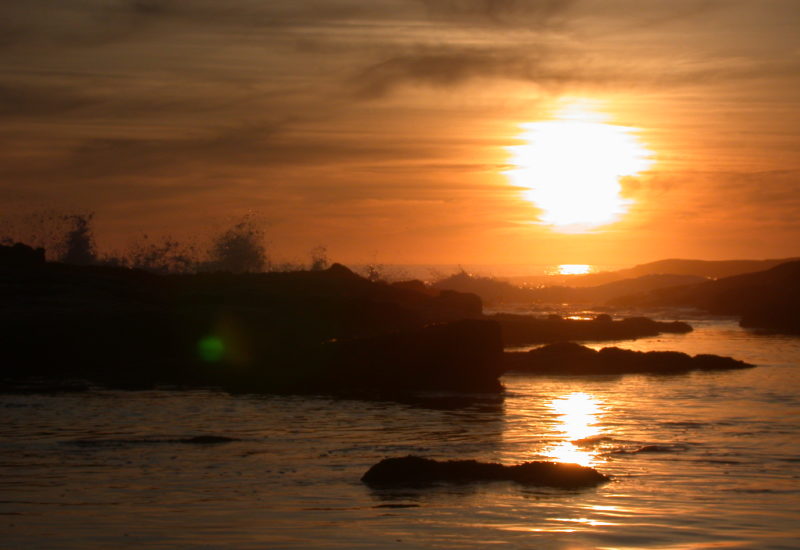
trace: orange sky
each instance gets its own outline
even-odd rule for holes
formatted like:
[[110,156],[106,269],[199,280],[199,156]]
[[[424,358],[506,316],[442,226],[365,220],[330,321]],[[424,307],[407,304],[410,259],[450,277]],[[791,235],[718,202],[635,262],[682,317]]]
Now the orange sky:
[[[202,235],[249,211],[266,220],[272,254],[283,259],[304,258],[312,247],[325,244],[332,259],[352,263],[577,263],[630,264],[670,257],[718,259],[797,256],[800,236],[800,11],[795,0],[678,0],[667,2],[620,0],[271,0],[90,0],[40,1],[0,3],[0,197],[5,217],[40,208],[95,210],[99,244],[117,248],[143,232]],[[620,221],[583,234],[562,234],[540,223],[539,212],[504,175],[523,123],[547,120],[569,98],[592,102],[610,123],[633,127],[653,156],[651,169],[623,182],[624,195],[632,204]]]

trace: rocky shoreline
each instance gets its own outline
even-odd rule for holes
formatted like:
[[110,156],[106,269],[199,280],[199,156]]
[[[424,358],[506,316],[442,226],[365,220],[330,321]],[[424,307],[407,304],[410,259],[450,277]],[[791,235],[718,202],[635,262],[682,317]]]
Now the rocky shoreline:
[[370,281],[337,264],[326,270],[248,274],[204,273],[185,275],[161,275],[125,268],[46,263],[42,254],[22,245],[3,247],[0,256],[0,320],[5,358],[0,370],[0,390],[28,387],[78,387],[77,380],[123,389],[145,389],[165,384],[175,387],[215,387],[234,392],[293,393],[391,397],[427,391],[499,394],[504,390],[499,378],[510,368],[505,346],[526,343],[635,338],[667,332],[690,332],[687,323],[662,323],[645,318],[614,320],[605,314],[589,321],[514,315],[483,315],[481,300],[476,295],[431,289],[419,281],[393,284]]

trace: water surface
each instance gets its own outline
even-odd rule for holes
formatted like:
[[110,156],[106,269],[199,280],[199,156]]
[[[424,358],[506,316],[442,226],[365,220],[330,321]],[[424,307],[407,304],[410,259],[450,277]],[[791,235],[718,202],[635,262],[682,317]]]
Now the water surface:
[[[728,320],[695,320],[696,332],[618,343],[621,347],[727,354],[759,365],[756,369],[662,377],[635,375],[620,377],[504,377],[507,393],[503,403],[485,402],[450,410],[405,405],[302,397],[236,396],[207,391],[94,392],[70,394],[0,396],[0,546],[7,548],[527,548],[796,548],[800,535],[800,409],[798,365],[800,339],[749,334]],[[371,490],[358,480],[368,467],[382,458],[411,453],[440,459],[471,458],[509,463],[541,459],[580,462],[612,475],[614,481],[597,489],[569,492],[498,483],[385,491]],[[220,444],[191,444],[190,437],[212,434],[234,439]]]

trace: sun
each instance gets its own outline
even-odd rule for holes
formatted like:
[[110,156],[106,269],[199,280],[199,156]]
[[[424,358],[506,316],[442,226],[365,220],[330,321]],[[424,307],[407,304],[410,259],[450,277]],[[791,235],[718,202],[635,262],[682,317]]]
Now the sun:
[[605,123],[602,115],[579,104],[572,104],[559,111],[552,120],[522,124],[524,132],[518,137],[525,143],[510,147],[512,169],[505,173],[513,185],[523,189],[523,198],[533,203],[542,211],[539,222],[561,232],[585,232],[615,221],[626,212],[631,202],[621,196],[621,178],[638,174],[652,166],[652,153],[640,142],[635,128]]

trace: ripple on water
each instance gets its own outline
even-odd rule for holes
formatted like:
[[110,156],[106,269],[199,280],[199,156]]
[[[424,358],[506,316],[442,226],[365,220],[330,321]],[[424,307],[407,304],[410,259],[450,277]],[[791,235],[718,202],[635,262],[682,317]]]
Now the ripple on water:
[[[385,546],[475,548],[490,546],[561,548],[625,547],[632,548],[791,548],[800,537],[796,521],[800,514],[800,449],[798,339],[762,339],[709,321],[690,335],[630,342],[641,350],[665,346],[689,352],[728,354],[767,366],[729,373],[698,373],[666,378],[642,376],[581,378],[508,376],[505,403],[489,407],[476,404],[461,409],[319,398],[234,396],[211,392],[86,392],[81,394],[0,396],[4,420],[0,428],[0,511],[4,544],[11,548],[248,548],[381,547]],[[417,454],[439,459],[468,458],[507,463],[546,459],[574,459],[613,476],[613,481],[597,489],[567,492],[502,483],[436,487],[428,490],[373,491],[358,481],[367,468],[384,457]],[[216,443],[193,440],[201,435],[227,438]]]

